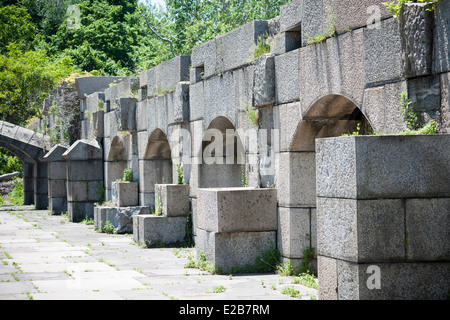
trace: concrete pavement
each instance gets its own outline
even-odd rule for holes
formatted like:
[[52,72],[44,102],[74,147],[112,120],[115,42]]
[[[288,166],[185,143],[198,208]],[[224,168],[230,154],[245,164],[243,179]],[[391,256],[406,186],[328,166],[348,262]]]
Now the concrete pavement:
[[294,278],[275,274],[241,275],[214,275],[197,269],[185,268],[190,256],[195,255],[192,248],[184,248],[179,250],[171,248],[142,248],[134,243],[131,235],[113,235],[95,232],[92,225],[70,223],[65,216],[52,216],[46,211],[35,210],[29,206],[22,207],[0,206],[0,300],[79,300],[261,300],[308,300],[317,298],[317,290],[293,283]]

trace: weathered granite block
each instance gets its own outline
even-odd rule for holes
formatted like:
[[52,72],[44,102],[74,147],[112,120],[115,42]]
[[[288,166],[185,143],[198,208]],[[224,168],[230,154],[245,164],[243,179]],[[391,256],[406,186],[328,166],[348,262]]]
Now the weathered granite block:
[[296,30],[300,31],[302,21],[303,5],[304,1],[300,0],[296,0],[280,7],[280,31],[282,32]]
[[118,122],[118,131],[131,131],[136,130],[136,117],[135,119],[136,111],[136,104],[137,100],[134,98],[120,98],[115,100],[116,108],[114,109]]
[[93,219],[94,217],[94,202],[77,201],[71,202],[73,201],[68,201],[67,204],[68,213],[68,217],[69,221],[77,223],[82,221],[85,219]]
[[402,40],[403,46],[404,68],[404,72],[407,77],[413,77],[431,74],[432,70],[433,50],[433,41],[434,13],[430,10],[434,4],[428,3],[405,3],[402,7],[400,17]]
[[102,110],[98,110],[100,111],[97,111],[92,114],[93,126],[94,135],[96,139],[100,139],[104,137],[104,111]]
[[169,118],[168,122],[171,123],[185,122],[189,121],[189,116],[190,112],[189,107],[189,82],[181,82],[177,84],[174,92],[173,103],[170,107],[171,107],[168,114]]
[[316,234],[316,229],[312,230],[311,222],[312,216],[311,208],[288,208],[278,207],[278,221],[277,244],[278,249],[283,257],[294,258],[303,258],[303,250],[308,247],[311,247],[311,241],[312,233]]
[[117,203],[118,207],[139,206],[138,182],[113,182],[112,184],[113,194],[117,195]]
[[294,31],[291,31],[287,32],[283,32],[275,35],[274,37],[273,44],[273,48],[272,52],[276,55],[284,54],[284,53],[297,49],[301,47],[301,32]]
[[401,199],[360,200],[327,198],[317,198],[317,253],[320,255],[355,262],[403,262],[406,255],[404,244],[406,239],[404,221],[404,205]]
[[398,135],[396,136],[375,136],[341,137],[316,140],[317,192],[318,197],[328,197],[358,199],[387,199],[435,197],[450,197],[450,171],[444,169],[446,164],[450,162],[450,135]]
[[197,255],[204,253],[206,257],[206,261],[213,264],[218,269],[225,273],[234,267],[243,267],[249,264],[251,265],[255,264],[256,258],[260,257],[262,253],[274,247],[276,242],[276,231],[258,232],[217,233],[213,232],[209,232],[202,229],[197,229],[196,243]]
[[316,186],[315,159],[315,152],[284,152],[279,154],[279,166],[275,184],[279,192],[278,195],[280,206],[289,207],[316,207]]
[[272,54],[266,54],[259,58],[255,61],[254,84],[254,106],[263,106],[269,104],[275,103],[275,56]]
[[154,96],[163,92],[169,92],[174,90],[179,82],[189,81],[189,68],[191,64],[191,57],[186,55],[174,57],[174,58],[141,73],[140,82],[141,88],[147,85],[147,94],[149,98]]
[[405,205],[406,209],[406,226],[407,238],[406,243],[407,261],[450,261],[450,198],[432,198],[430,199],[406,199]]
[[133,216],[143,214],[149,214],[149,207],[129,207],[125,208],[113,207],[94,207],[94,225],[96,230],[101,230],[106,224],[108,220],[115,229],[117,234],[133,234]]
[[299,50],[295,50],[275,57],[275,75],[276,79],[275,84],[276,100],[278,104],[291,102],[300,99],[299,68]]
[[402,53],[402,45],[400,29],[397,19],[391,18],[380,22],[381,28],[364,29],[364,53],[365,61],[364,66],[365,82],[367,86],[371,86],[396,80],[400,80],[403,74]]
[[229,232],[248,232],[277,230],[277,194],[276,189],[229,188],[213,188],[209,189],[197,189],[197,209],[198,227],[207,231],[220,233]]
[[[318,270],[321,281],[319,281],[319,299],[324,300],[441,300],[448,300],[448,291],[450,287],[450,263],[394,263],[366,264],[357,264],[345,261],[321,257],[319,256]],[[376,279],[379,275],[378,284]]]
[[184,240],[186,233],[186,225],[187,217],[172,217],[151,215],[147,215],[137,215],[133,216],[133,240],[138,243],[153,244],[156,242],[160,242],[163,244],[171,244],[180,243]]
[[189,185],[163,184],[156,184],[155,187],[156,196],[159,197],[160,205],[161,203],[162,214],[169,217],[187,216],[190,209],[189,194]]
[[139,182],[139,188],[140,192],[153,193],[155,192],[155,184],[159,184],[173,181],[172,180],[172,166],[171,162],[164,159],[156,159],[152,160],[139,160],[139,175],[140,173]]
[[441,0],[436,3],[435,14],[435,21],[434,36],[433,43],[434,47],[433,72],[436,73],[446,72],[450,71],[450,52],[449,48],[450,44],[450,21],[448,18],[450,15],[450,0]]

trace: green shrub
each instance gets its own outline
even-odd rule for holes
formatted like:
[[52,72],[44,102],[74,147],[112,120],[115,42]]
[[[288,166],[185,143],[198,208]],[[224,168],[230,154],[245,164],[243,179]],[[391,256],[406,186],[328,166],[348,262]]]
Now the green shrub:
[[23,180],[19,179],[18,179],[14,181],[13,191],[8,194],[8,198],[12,205],[24,205],[24,201]]
[[130,182],[134,181],[133,180],[133,172],[131,168],[128,168],[124,170],[123,181]]

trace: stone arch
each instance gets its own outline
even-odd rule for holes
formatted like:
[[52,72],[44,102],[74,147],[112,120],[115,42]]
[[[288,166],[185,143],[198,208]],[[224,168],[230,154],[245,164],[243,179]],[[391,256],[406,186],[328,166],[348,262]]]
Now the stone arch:
[[232,122],[227,118],[223,116],[219,116],[212,120],[203,136],[201,149],[200,162],[198,166],[198,188],[229,187],[240,187],[242,180],[242,170],[241,166],[245,161],[245,150],[241,139],[238,132]]
[[122,179],[124,170],[126,169],[128,164],[127,159],[126,143],[123,136],[116,136],[112,139],[108,154],[106,155],[105,164],[105,183],[106,199],[107,201],[112,200],[112,183],[118,179]]
[[154,206],[155,196],[155,184],[171,184],[173,181],[173,173],[171,149],[169,142],[165,133],[160,129],[155,129],[150,135],[148,139],[143,158],[139,160],[139,186],[140,206]]
[[315,151],[315,139],[321,138],[341,136],[343,134],[355,132],[359,125],[359,129],[360,134],[365,134],[371,131],[371,127],[370,122],[357,105],[350,99],[342,95],[331,94],[323,97],[314,102],[308,109],[298,127],[290,148],[290,150],[294,152]]
[[304,114],[298,125],[297,130],[291,142],[289,151],[280,153],[279,162],[280,169],[277,183],[280,221],[279,230],[279,248],[283,257],[299,261],[303,256],[303,249],[308,246],[316,247],[316,230],[315,226],[316,212],[316,176],[315,139],[319,138],[334,137],[354,132],[359,127],[360,135],[372,131],[369,121],[358,106],[351,100],[344,96],[336,94],[330,94],[317,99]]
[[34,204],[37,209],[47,209],[48,205],[48,193],[47,164],[43,157],[52,146],[50,137],[36,132],[32,130],[15,125],[4,121],[0,121],[0,145],[14,154],[23,161],[24,165],[23,179],[24,183],[24,204]]

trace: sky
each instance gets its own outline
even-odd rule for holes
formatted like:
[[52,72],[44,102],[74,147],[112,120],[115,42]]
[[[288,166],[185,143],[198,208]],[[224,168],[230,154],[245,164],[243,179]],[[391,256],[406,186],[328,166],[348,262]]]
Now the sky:
[[[164,7],[165,5],[165,0],[148,0],[151,4],[155,4],[160,5]],[[139,2],[146,3],[146,0],[139,0]]]

